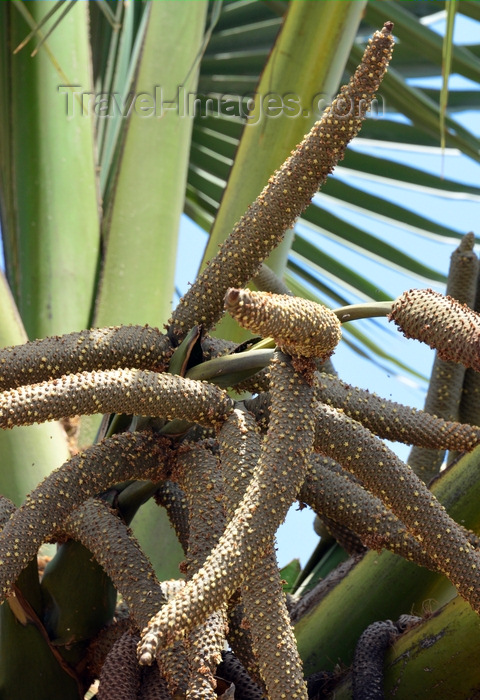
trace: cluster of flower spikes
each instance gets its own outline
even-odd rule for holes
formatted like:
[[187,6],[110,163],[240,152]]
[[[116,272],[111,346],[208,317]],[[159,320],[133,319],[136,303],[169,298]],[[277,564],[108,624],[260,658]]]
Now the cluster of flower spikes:
[[[210,266],[184,297],[171,319],[168,337],[152,329],[101,329],[0,352],[4,392],[0,396],[0,424],[4,428],[83,413],[120,412],[197,423],[214,436],[219,456],[224,484],[210,506],[217,513],[223,498],[226,524],[199,556],[188,546],[206,535],[197,529],[206,517],[192,478],[179,468],[180,451],[176,440],[145,431],[110,437],[79,455],[47,478],[10,517],[0,534],[0,582],[3,600],[8,596],[20,572],[34,557],[40,543],[61,530],[85,541],[107,571],[130,607],[134,626],[141,631],[156,605],[159,609],[142,634],[137,652],[142,666],[156,658],[172,697],[179,664],[196,669],[206,678],[200,697],[215,697],[213,666],[217,662],[224,607],[240,590],[248,621],[260,621],[260,627],[244,635],[245,665],[259,680],[269,698],[307,698],[307,692],[272,557],[276,529],[299,494],[338,523],[376,533],[376,539],[424,565],[446,573],[471,605],[479,611],[479,562],[467,532],[451,520],[421,481],[370,432],[378,431],[364,395],[350,417],[343,384],[334,385],[327,401],[320,388],[328,382],[317,373],[314,359],[329,357],[340,337],[336,314],[287,297],[254,296],[231,285],[245,285],[307,204],[360,127],[362,109],[374,96],[392,53],[391,22],[375,34],[354,77],[240,221]],[[242,302],[239,320],[254,331],[273,336],[279,346],[268,368],[268,430],[263,437],[252,424],[252,418],[221,389],[211,384],[170,375],[166,370],[174,347],[196,323],[209,329],[221,315],[225,294],[227,307],[233,311],[238,300]],[[184,489],[189,510],[169,508],[187,546],[187,581],[169,598],[143,559],[133,577],[125,559],[109,557],[106,536],[134,557],[139,551],[105,507],[90,500],[114,483],[139,478],[165,484],[175,475]],[[443,423],[436,426],[439,443],[457,438],[457,449],[471,449],[480,440],[476,429]],[[392,307],[392,317],[408,333],[424,339],[414,320],[416,305],[409,314],[398,300]],[[118,668],[125,654],[132,658],[132,638],[121,638],[108,663]],[[392,407],[389,437],[395,438],[403,417],[401,407]],[[198,658],[196,639],[214,639],[211,653]],[[410,422],[408,440],[415,441],[415,424],[433,419],[417,414]],[[211,451],[206,444],[192,447],[186,439],[181,454]],[[307,322],[313,310],[323,331],[316,336]],[[348,498],[361,500],[365,513],[360,526],[358,508],[349,507]],[[192,693],[199,674],[186,673],[186,693]],[[171,655],[167,649],[188,639],[184,652]],[[355,105],[353,115],[342,120],[341,105]],[[171,506],[176,497],[168,487],[163,496]],[[261,310],[268,305],[272,312],[272,327]],[[346,470],[324,468],[329,458]],[[219,614],[213,628],[204,622]],[[105,698],[110,684],[108,678],[104,680]],[[343,520],[345,511],[356,518]],[[151,683],[151,675],[138,682]],[[203,641],[203,653],[211,643]]]

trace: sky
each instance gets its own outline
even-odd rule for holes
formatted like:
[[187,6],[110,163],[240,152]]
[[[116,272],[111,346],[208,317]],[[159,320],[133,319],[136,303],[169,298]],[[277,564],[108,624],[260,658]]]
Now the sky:
[[[473,230],[479,238],[480,198],[459,196],[440,197],[425,189],[406,186],[399,188],[388,181],[375,182],[373,193],[408,207],[414,211],[463,233]],[[387,368],[383,368],[362,358],[341,342],[332,359],[341,379],[407,405],[422,408],[425,400],[426,384]],[[433,174],[468,184],[480,185],[480,165],[450,148],[443,156],[434,148],[409,149],[385,146],[384,142],[363,141],[356,139],[350,147],[418,167]],[[392,242],[421,261],[446,274],[451,254],[459,241],[426,239],[411,231],[394,226],[390,222],[374,220],[351,208],[341,207],[348,221],[365,229],[383,240]],[[429,286],[443,292],[442,286],[425,283],[396,271],[388,270],[383,266],[339,245],[325,234],[317,233],[307,235],[329,254],[341,257],[343,264],[354,266],[394,297],[410,288]],[[277,556],[281,567],[297,556],[304,566],[319,540],[313,529],[314,516],[310,508],[299,511],[297,503],[291,508],[286,520],[277,533]],[[417,342],[405,339],[390,326],[385,318],[361,322],[363,332],[375,333],[375,339],[425,376],[429,375],[434,355],[433,351]],[[195,278],[207,239],[205,232],[184,216],[181,225],[179,245],[181,265],[177,271],[176,287],[183,291]],[[465,43],[480,43],[480,26],[457,16],[456,28]],[[480,137],[480,121],[477,110],[461,113],[455,112],[454,117]],[[337,168],[334,176],[367,191],[372,191],[372,184],[367,178],[348,176],[345,168]],[[459,76],[451,76],[450,89],[472,88],[474,84]],[[324,195],[319,194],[322,205],[339,214],[338,204]],[[410,447],[396,444],[391,446],[402,459],[406,460]],[[421,87],[439,87],[430,79],[416,80],[411,83]],[[430,27],[441,34],[444,22],[441,16]]]

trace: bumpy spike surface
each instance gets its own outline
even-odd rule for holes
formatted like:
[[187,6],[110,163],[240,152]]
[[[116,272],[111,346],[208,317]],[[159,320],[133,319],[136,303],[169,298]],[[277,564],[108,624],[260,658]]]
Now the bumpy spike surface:
[[368,489],[383,501],[405,525],[421,544],[433,561],[438,563],[438,569],[444,573],[476,612],[480,612],[480,554],[474,550],[461,526],[451,519],[443,507],[413,471],[407,466],[385,445],[362,426],[343,414],[322,404],[318,404],[316,410],[323,429],[317,431],[315,437],[315,449],[325,455],[336,459],[343,467],[357,475]]
[[266,337],[272,337],[278,346],[291,355],[325,359],[331,355],[341,338],[341,325],[335,314],[326,307],[308,300],[287,295],[278,295],[241,289],[230,288],[225,297],[225,309],[245,328]]
[[107,656],[100,675],[100,683],[98,696],[99,700],[130,700],[137,697],[137,693],[140,687],[141,679],[141,670],[136,662],[135,653],[136,644],[139,638],[127,632],[115,643]]
[[342,87],[340,93],[281,167],[270,179],[267,185],[237,224],[218,252],[179,303],[170,320],[170,333],[177,339],[183,338],[190,328],[198,323],[209,329],[218,321],[222,313],[224,295],[230,286],[244,286],[258,270],[262,262],[282,240],[286,231],[291,227],[339,161],[344,157],[346,146],[357,134],[388,66],[393,49],[392,22],[387,22],[382,30],[375,32],[366,49],[361,63],[348,85]]
[[127,413],[146,416],[160,416],[168,419],[179,418],[209,426],[224,420],[233,407],[233,402],[224,391],[210,384],[164,373],[135,370],[109,370],[101,372],[84,372],[73,375],[66,375],[52,381],[16,389],[0,394],[0,428],[10,428],[16,425],[25,425],[78,415],[86,415],[98,413]]
[[234,683],[236,692],[245,700],[266,700],[264,694],[260,688],[252,681],[244,667],[231,651],[223,652],[223,659],[218,669],[218,674],[225,679]]
[[[178,454],[174,475],[183,488],[187,497],[189,514],[189,538],[186,562],[187,570],[187,580],[192,578],[193,574],[199,570],[207,557],[218,542],[223,530],[224,522],[223,503],[223,487],[218,459],[205,444],[183,445]],[[209,616],[203,624],[193,630],[187,638],[185,644],[191,670],[186,697],[190,699],[215,698],[216,683],[214,676],[217,667],[221,660],[221,652],[225,647],[226,617],[226,607],[224,603]]]
[[26,498],[25,502],[13,513],[0,534],[0,571],[1,601],[9,593],[19,574],[26,567],[48,535],[61,529],[64,520],[73,510],[90,497],[100,493],[112,485],[130,479],[159,481],[167,477],[166,466],[170,450],[170,443],[167,439],[140,433],[128,433],[110,438],[74,457],[44,479]]
[[270,267],[263,262],[257,273],[252,280],[259,291],[268,292],[284,295],[293,295],[282,279],[276,275]]
[[232,519],[227,526],[219,543],[202,568],[186,585],[182,592],[157,615],[143,632],[138,654],[141,664],[151,664],[159,646],[164,646],[189,629],[202,622],[222,602],[226,602],[242,582],[253,561],[268,551],[278,526],[283,520],[290,504],[301,486],[312,447],[314,426],[311,416],[313,406],[314,388],[294,370],[286,357],[277,352],[271,367],[271,416],[269,428],[255,475]]
[[3,528],[4,525],[9,519],[16,509],[16,508],[12,501],[6,497],[0,494],[0,528]]
[[[366,546],[354,531],[347,526],[342,524],[338,521],[333,520],[327,516],[323,515],[322,514],[321,519],[318,515],[318,527],[319,529],[323,527],[325,534],[332,536],[341,547],[351,556],[357,554],[363,554],[366,550]],[[325,535],[321,533],[320,537],[325,537]],[[316,529],[317,535],[318,533],[318,529]]]
[[138,628],[142,629],[155,611],[165,604],[166,599],[149,560],[140,548],[136,540],[120,518],[108,507],[106,503],[96,499],[88,499],[84,504],[74,510],[65,520],[62,529],[69,535],[80,542],[91,551],[97,561],[111,578],[116,589],[121,593],[123,601],[127,604]]
[[[183,640],[179,640],[171,647],[161,650],[157,658],[158,665],[160,669],[162,676],[166,680],[170,693],[173,698],[179,697],[184,698],[187,691],[190,674],[190,668]],[[173,579],[160,583],[167,600],[170,600],[181,591],[185,584],[183,579]]]
[[418,564],[436,570],[438,566],[427,554],[421,545],[409,532],[401,521],[378,499],[350,478],[348,473],[341,471],[332,471],[329,458],[316,455],[312,457],[305,481],[300,492],[299,499],[313,508],[321,517],[326,516],[335,522],[344,525],[358,535],[363,543],[370,548],[379,551],[386,548],[401,556]]
[[[272,700],[286,698],[307,698],[306,686],[303,680],[303,670],[285,601],[285,596],[280,580],[275,553],[273,548],[252,564],[252,568],[241,589],[243,605],[260,674],[265,684],[268,697]],[[254,474],[261,452],[261,442],[253,416],[242,411],[235,410],[219,431],[219,436],[228,516],[233,516],[236,505],[240,502]]]
[[136,700],[172,700],[172,696],[169,691],[165,680],[162,678],[156,665],[152,665],[143,669],[141,686]]
[[480,428],[452,421],[447,421],[422,411],[380,397],[365,390],[354,387],[332,376],[321,373],[318,377],[318,398],[321,402],[343,410],[347,415],[361,423],[379,437],[427,448],[441,447],[445,449],[454,450],[470,451],[480,443]]
[[353,700],[384,700],[383,681],[383,675],[384,657],[387,649],[394,641],[398,634],[398,630],[391,620],[372,623],[362,634],[358,641],[352,666]]
[[449,296],[444,296],[430,289],[417,290],[413,289],[404,293],[393,302],[389,320],[393,320],[406,337],[419,340],[437,350],[438,356],[447,361],[461,364],[480,372],[480,315]]
[[128,617],[121,617],[102,629],[89,644],[85,659],[89,677],[93,680],[99,677],[103,665],[107,655],[115,643],[125,633],[131,631],[132,625],[132,620]]
[[[455,421],[460,420],[459,410],[466,369],[463,365],[443,360],[437,352],[434,361],[424,406],[426,411],[443,419]],[[459,302],[473,308],[475,300],[476,284],[479,266],[478,258],[473,250],[475,239],[474,234],[470,233],[463,237],[459,245],[452,254],[445,293]],[[421,478],[427,483],[438,474],[445,455],[445,449],[430,449],[414,446],[411,451],[407,462]]]
[[165,370],[170,356],[173,350],[170,341],[158,329],[146,326],[121,326],[87,330],[62,336],[54,336],[20,345],[0,349],[0,390],[49,380],[67,374],[87,371],[126,368],[148,369],[158,371]]
[[186,552],[188,547],[189,529],[189,524],[188,505],[185,494],[178,484],[172,481],[168,480],[161,484],[154,496],[155,502],[166,509],[170,522],[175,531],[184,552]]

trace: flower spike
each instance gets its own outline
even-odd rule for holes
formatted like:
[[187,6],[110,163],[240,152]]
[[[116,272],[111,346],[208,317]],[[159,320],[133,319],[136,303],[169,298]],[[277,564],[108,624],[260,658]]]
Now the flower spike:
[[271,336],[285,352],[294,356],[315,357],[323,360],[331,355],[341,338],[340,322],[335,314],[326,307],[311,301],[287,295],[278,295],[241,289],[230,288],[225,297],[225,308],[243,327],[265,337]]
[[62,336],[55,336],[23,344],[0,349],[0,390],[10,389],[27,384],[31,384],[49,380],[63,375],[87,371],[126,368],[133,368],[154,370],[158,372],[165,370],[173,350],[169,339],[156,328],[145,326],[120,326],[87,330]]
[[220,319],[223,309],[223,300],[228,288],[244,286],[256,274],[264,260],[283,239],[285,232],[290,229],[339,161],[343,158],[347,145],[358,133],[382,80],[391,57],[394,43],[392,35],[393,23],[387,21],[382,30],[374,33],[365,50],[361,63],[348,85],[343,86],[339,94],[280,168],[271,178],[262,192],[246,211],[220,249],[179,303],[171,318],[169,333],[178,343],[195,324],[201,324],[208,330]]
[[480,314],[461,304],[450,296],[444,296],[430,289],[417,290],[413,289],[404,293],[393,302],[389,320],[393,320],[405,337],[419,340],[437,350],[438,356],[447,361],[458,363],[480,372]]

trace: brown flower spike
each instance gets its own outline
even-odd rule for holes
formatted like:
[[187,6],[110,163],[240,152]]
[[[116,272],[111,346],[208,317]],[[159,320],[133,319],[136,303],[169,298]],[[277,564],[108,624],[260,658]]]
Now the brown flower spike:
[[437,350],[438,356],[447,361],[458,363],[480,372],[480,315],[451,297],[442,295],[430,289],[412,289],[404,293],[393,302],[389,320],[393,320],[405,337],[419,340]]
[[278,346],[291,355],[318,358],[323,361],[332,354],[341,338],[341,325],[336,315],[326,307],[311,301],[287,295],[278,295],[241,289],[230,288],[225,297],[225,308],[244,328],[266,337],[272,337]]
[[[270,181],[173,314],[167,337],[155,329],[134,327],[91,330],[0,351],[0,426],[7,427],[91,412],[118,412],[187,422],[169,438],[158,434],[164,422],[142,421],[153,432],[140,432],[136,418],[126,426],[131,431],[109,438],[73,458],[34,489],[19,509],[0,503],[0,590],[4,600],[44,539],[66,531],[85,543],[110,576],[130,607],[131,621],[146,627],[137,652],[142,665],[158,660],[158,667],[136,669],[133,631],[121,639],[104,664],[99,697],[135,696],[140,698],[214,697],[223,638],[225,605],[235,606],[241,593],[244,609],[233,632],[244,632],[243,660],[250,673],[263,680],[269,698],[306,700],[307,691],[274,555],[275,534],[291,503],[299,496],[324,515],[332,528],[347,539],[353,529],[369,547],[390,549],[421,564],[444,572],[476,611],[480,611],[480,557],[475,539],[449,517],[424,484],[375,435],[418,441],[425,446],[470,449],[478,442],[479,430],[442,421],[383,400],[314,371],[302,373],[332,353],[341,337],[337,313],[291,296],[251,292],[242,289],[310,201],[357,132],[388,64],[393,44],[391,22],[372,38],[355,76]],[[246,403],[251,413],[212,383],[170,374],[167,366],[172,350],[196,323],[206,331],[222,316],[225,294],[227,308],[249,329],[274,339],[280,350],[262,364],[262,372],[246,379],[259,395]],[[187,582],[159,582],[126,528],[98,497],[112,485],[132,478],[165,484],[157,500],[165,504],[187,550]],[[408,333],[438,347],[449,359],[480,368],[478,346],[479,317],[448,298],[427,291],[407,293],[393,304],[392,317]],[[244,361],[245,350],[204,336],[191,350],[187,372],[212,375],[204,360],[232,353]],[[246,679],[245,697],[263,697]],[[284,292],[275,278],[258,282]]]
[[[271,367],[271,391],[272,399],[269,430],[263,445],[255,477],[250,483],[240,504],[217,545],[200,569],[177,596],[154,617],[142,634],[138,655],[141,664],[151,664],[159,648],[167,645],[206,619],[209,612],[228,600],[245,578],[254,561],[268,552],[274,535],[302,483],[313,442],[314,425],[311,417],[313,406],[314,389],[294,370],[286,357],[277,352]],[[293,394],[295,401],[290,401]]]
[[246,211],[218,252],[179,303],[170,320],[170,334],[178,343],[195,324],[202,324],[208,331],[221,317],[224,296],[230,286],[243,287],[255,275],[268,255],[282,240],[286,232],[310,203],[311,199],[344,155],[348,143],[357,135],[390,61],[393,49],[392,22],[386,22],[382,30],[375,32],[366,49],[361,63],[347,85],[342,87],[339,94],[289,157],[270,179],[262,192]]
[[162,371],[166,368],[173,349],[168,339],[158,329],[145,326],[122,326],[87,330],[58,337],[54,336],[23,345],[0,348],[0,390],[11,389],[22,385],[46,381],[65,374],[86,371],[125,368],[135,368]]

